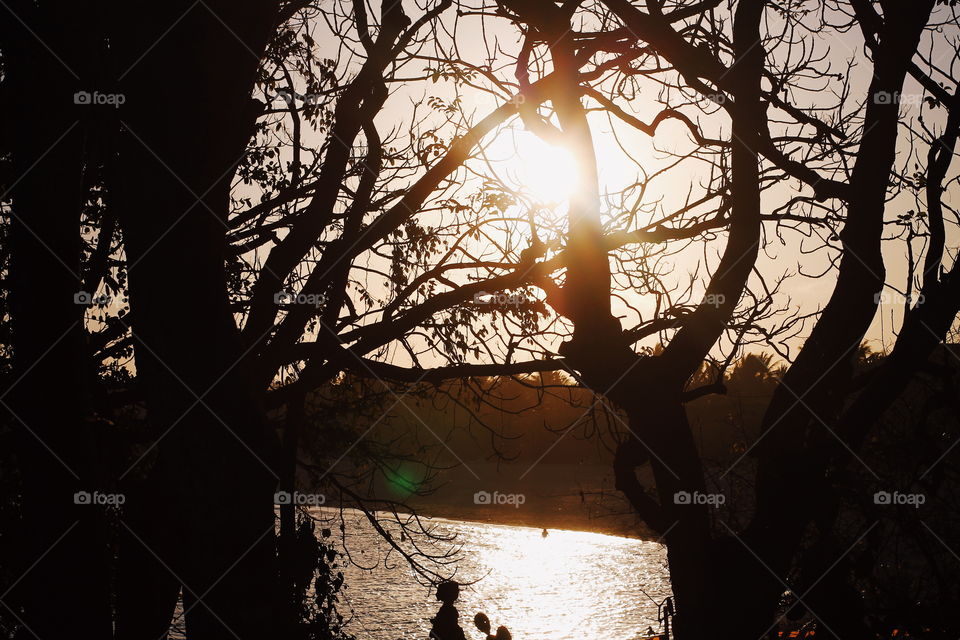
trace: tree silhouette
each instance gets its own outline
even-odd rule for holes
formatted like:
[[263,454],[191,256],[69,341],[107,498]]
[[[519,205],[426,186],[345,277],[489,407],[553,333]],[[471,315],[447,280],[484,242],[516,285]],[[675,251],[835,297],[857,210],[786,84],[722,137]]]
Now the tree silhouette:
[[[150,429],[145,450],[101,486],[123,480],[124,504],[119,544],[117,636],[164,634],[181,587],[191,636],[266,635],[292,618],[288,595],[297,591],[294,509],[281,509],[280,561],[272,549],[272,492],[295,488],[302,441],[349,446],[310,404],[343,375],[387,380],[377,391],[398,404],[403,393],[448,380],[564,371],[606,407],[617,487],[668,548],[679,638],[765,636],[775,622],[785,589],[793,591],[819,622],[818,636],[866,636],[857,594],[830,564],[860,539],[838,532],[838,492],[878,425],[943,343],[960,307],[956,256],[947,248],[956,231],[947,193],[960,122],[955,78],[936,56],[957,60],[955,3],[827,0],[815,9],[799,3],[631,0],[385,3],[177,3],[147,6],[144,14],[11,2],[1,47],[10,118],[4,145],[12,166],[2,199],[10,219],[11,410],[23,479],[22,526],[27,562],[42,557],[17,587],[14,615],[41,637],[79,628],[109,635],[108,569],[101,511],[72,504],[71,495],[96,485],[100,441],[118,438],[88,418],[145,405]],[[716,494],[722,489],[695,437],[687,405],[723,391],[734,375],[773,391],[759,429],[734,464],[752,464],[751,509],[735,522],[676,496]],[[569,151],[579,165],[580,182],[566,203],[546,202],[503,172],[490,144],[523,131]],[[778,243],[789,246],[798,274],[814,274],[834,287],[822,310],[790,308],[787,278],[769,258]],[[896,306],[896,340],[887,357],[861,372],[858,351],[876,315]],[[67,562],[77,567],[66,588],[77,595],[61,620],[45,615],[44,590]],[[603,181],[605,143],[637,178],[615,188]],[[772,377],[768,361],[736,358],[759,344],[779,354],[788,365]],[[647,162],[629,151],[668,135],[678,143]],[[102,291],[129,296],[129,304],[93,300]],[[36,402],[53,388],[64,390],[58,402]],[[267,412],[282,419],[282,430],[270,429]],[[914,212],[889,216],[911,198]],[[886,268],[906,254],[905,272]],[[887,305],[888,288],[903,299]]]

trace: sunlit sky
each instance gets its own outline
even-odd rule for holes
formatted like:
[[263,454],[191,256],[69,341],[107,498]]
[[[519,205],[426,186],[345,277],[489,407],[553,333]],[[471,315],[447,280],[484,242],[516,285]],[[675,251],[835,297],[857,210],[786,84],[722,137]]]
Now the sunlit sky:
[[[654,175],[643,191],[636,224],[647,224],[700,195],[708,177],[706,164],[687,162],[669,171],[658,173],[675,160],[673,156],[696,148],[682,124],[667,120],[652,138],[597,110],[590,114],[602,194],[612,194]],[[515,206],[506,215],[521,221],[527,218],[529,203],[535,203],[536,215],[549,225],[561,220],[567,198],[583,183],[576,159],[565,149],[539,139],[514,119],[486,137],[461,175],[465,188],[491,180],[530,196],[527,203]],[[787,229],[778,238],[774,224],[767,223],[757,269],[770,281],[783,274],[791,274],[778,295],[778,305],[807,315],[824,305],[832,290],[835,271],[823,277],[807,277],[824,273],[838,248],[808,252],[824,242]],[[500,103],[490,94],[442,80],[436,82],[422,81],[391,85],[392,94],[376,122],[380,131],[403,130],[409,123],[411,105],[435,96],[448,101],[459,95],[463,114],[468,123],[478,121]],[[694,302],[706,283],[704,273],[712,272],[724,247],[723,235],[705,245],[699,241],[683,251],[662,257],[659,267],[675,285],[685,285],[694,273],[698,281],[693,290]],[[860,102],[869,82],[871,62],[864,55],[859,35],[852,31],[842,37],[826,37],[816,44],[838,70],[850,59],[858,60],[851,73],[851,90]],[[890,348],[902,310],[900,303],[883,303],[866,337],[875,349]],[[622,317],[625,329],[650,318],[656,306],[652,298],[627,291],[613,300],[615,314]],[[465,61],[482,67],[488,63],[488,50],[479,34],[479,19],[461,19],[458,27],[460,35],[474,29],[475,37],[462,37],[457,50]],[[905,289],[906,260],[903,240],[884,244],[888,284],[901,290]],[[701,110],[687,106],[683,111],[698,121],[710,137],[728,139],[730,126],[727,116],[717,108]],[[486,41],[495,41],[500,50],[514,56],[520,47],[519,35],[508,21],[486,22]],[[662,107],[655,88],[618,105],[648,123]],[[769,213],[799,193],[796,181],[785,180],[763,194],[763,211]],[[902,195],[887,206],[887,220],[917,205]],[[823,96],[812,90],[790,97],[799,107],[815,107]],[[492,65],[504,80],[514,82],[509,55]],[[605,199],[601,206],[608,219],[631,201]],[[415,60],[406,67],[400,77],[417,77],[429,63]],[[319,23],[313,37],[333,50],[337,44]],[[410,364],[402,349],[391,349],[387,357],[398,364]],[[788,344],[793,354],[810,325]],[[904,93],[920,94],[917,84],[909,79]],[[905,117],[917,114],[915,103],[903,106]],[[950,227],[947,246],[956,245],[956,232]],[[915,240],[914,253],[922,252],[923,238]],[[902,165],[909,152],[904,147],[897,165]],[[514,225],[517,233],[525,234],[522,223]],[[891,237],[898,229],[888,227],[886,235]],[[949,190],[944,199],[949,203],[954,199]],[[935,122],[940,114],[925,114]],[[631,197],[639,196],[639,189],[632,190]],[[429,221],[429,213],[419,216]]]

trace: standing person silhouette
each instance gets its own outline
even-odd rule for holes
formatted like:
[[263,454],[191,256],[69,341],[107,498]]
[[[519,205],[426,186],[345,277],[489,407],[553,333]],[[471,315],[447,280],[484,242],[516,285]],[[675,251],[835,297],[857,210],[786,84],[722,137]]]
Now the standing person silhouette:
[[443,581],[437,587],[436,598],[443,603],[436,615],[431,621],[432,625],[429,637],[433,640],[466,640],[464,632],[459,623],[459,612],[453,605],[459,596],[459,584],[454,581]]

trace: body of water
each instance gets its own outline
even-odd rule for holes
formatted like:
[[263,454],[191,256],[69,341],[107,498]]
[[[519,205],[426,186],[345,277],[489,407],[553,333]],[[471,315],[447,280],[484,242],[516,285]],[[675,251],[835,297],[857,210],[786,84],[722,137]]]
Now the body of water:
[[[460,599],[455,604],[460,614],[460,622],[469,640],[483,640],[484,636],[472,623],[475,612],[486,612],[493,627],[508,626],[515,640],[579,640],[587,637],[608,640],[634,640],[645,635],[649,626],[658,631],[658,604],[671,595],[665,548],[658,543],[588,532],[550,530],[545,538],[540,529],[433,518],[419,521],[441,540],[430,542],[422,536],[406,537],[391,514],[379,513],[377,522],[409,553],[416,552],[415,544],[424,553],[441,554],[457,547],[456,562],[440,570],[462,583]],[[433,592],[360,511],[321,509],[312,510],[319,527],[330,527],[337,547],[350,557],[341,560],[346,586],[341,594],[340,611],[349,621],[346,629],[360,640],[428,640],[430,621],[440,607]],[[184,638],[181,602],[170,635],[173,640]]]
[[[633,640],[644,634],[649,626],[657,630],[658,604],[671,594],[664,547],[657,543],[587,532],[552,530],[544,538],[540,529],[439,519],[429,520],[439,534],[457,537],[452,542],[461,546],[455,579],[462,583],[475,582],[462,588],[457,606],[466,637],[482,640],[483,636],[473,625],[473,615],[480,610],[488,615],[493,626],[506,625],[515,639],[560,640],[590,637],[608,640]],[[407,562],[383,540],[360,513],[348,514],[341,542],[354,562],[368,569],[348,565],[345,569],[346,583],[342,613],[354,616],[347,628],[361,640],[427,639],[431,618],[440,606],[431,589],[419,583]],[[400,539],[399,526],[390,524],[388,514],[381,514],[381,520],[396,539]],[[409,539],[400,544],[407,549]]]

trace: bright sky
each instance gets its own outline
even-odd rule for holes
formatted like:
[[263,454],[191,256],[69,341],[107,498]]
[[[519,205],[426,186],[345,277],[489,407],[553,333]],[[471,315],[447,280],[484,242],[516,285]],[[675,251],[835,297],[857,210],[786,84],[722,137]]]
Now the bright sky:
[[[643,191],[637,224],[645,224],[701,195],[708,178],[706,163],[687,162],[663,174],[657,174],[675,160],[671,154],[687,152],[695,148],[684,125],[667,121],[653,139],[602,113],[591,114],[602,192],[613,193],[643,178],[656,175]],[[464,185],[480,185],[481,179],[498,180],[511,189],[525,192],[545,209],[536,215],[545,226],[561,220],[565,201],[578,186],[577,160],[568,151],[543,142],[515,121],[483,140],[483,156],[467,164],[470,173],[462,173]],[[831,251],[806,252],[823,242],[788,230],[778,238],[773,223],[766,224],[766,243],[756,266],[770,280],[783,273],[796,274],[800,263],[804,274],[818,275],[826,269]],[[695,272],[699,280],[693,293],[695,302],[707,281],[702,277],[716,265],[725,244],[722,235],[705,246],[701,241],[684,251],[663,258],[659,266],[666,282],[683,285]],[[453,84],[442,79],[438,82],[418,81],[395,87],[384,112],[377,118],[380,131],[408,127],[412,104],[434,96],[450,102],[456,93]],[[851,89],[856,101],[861,101],[870,78],[870,63],[863,54],[860,36],[852,31],[844,37],[821,38],[812,44],[831,61],[834,70],[841,71],[852,57],[858,61],[851,74]],[[789,278],[778,295],[779,304],[807,314],[814,311],[829,299],[835,271],[820,279],[801,276]],[[479,18],[459,20],[459,55],[468,62],[480,66],[487,63],[488,49],[479,34]],[[893,300],[882,305],[868,336],[876,349],[892,345],[892,328],[903,310]],[[628,291],[615,300],[616,312],[624,317],[625,328],[637,323],[636,308],[646,321],[654,309],[654,298]],[[520,45],[515,27],[504,21],[486,24],[485,38],[509,55],[515,55]],[[498,104],[491,95],[466,87],[460,87],[462,102],[468,120],[476,122]],[[655,85],[628,101],[617,101],[620,106],[648,123],[661,107]],[[889,284],[903,290],[906,271],[905,246],[901,240],[885,244]],[[682,110],[699,121],[708,137],[729,138],[729,120],[714,107],[712,116],[689,106]],[[796,181],[783,181],[763,193],[764,213],[769,213],[798,193]],[[791,95],[790,100],[801,107],[815,106],[824,98],[813,81],[808,92]],[[902,195],[888,205],[887,220],[917,205]],[[639,193],[635,188],[627,202],[608,200],[603,205],[609,216],[621,214]],[[412,62],[399,75],[403,77],[418,77],[428,63]],[[515,206],[506,216],[526,219],[526,206]],[[917,102],[905,100],[904,116],[917,114]],[[514,81],[512,67],[505,67],[497,72],[505,81]],[[915,96],[921,94],[916,84],[909,80],[904,95]],[[317,25],[316,40],[333,44],[330,38],[323,38],[323,25]],[[948,245],[957,246],[956,227],[950,227]],[[928,124],[937,123],[940,114],[927,112]],[[438,129],[440,137],[449,140],[450,127]],[[514,228],[529,237],[522,223],[515,223]],[[903,147],[899,164],[908,157],[909,149]],[[922,251],[922,239],[915,242],[915,255]],[[397,355],[397,364],[406,364],[404,355]],[[955,198],[949,191],[944,198],[949,204]],[[819,87],[831,87],[830,80],[819,82]],[[793,340],[790,347],[797,348],[800,340]],[[503,55],[502,65],[511,60]],[[424,105],[417,116],[423,118]],[[897,230],[888,229],[888,237]]]

